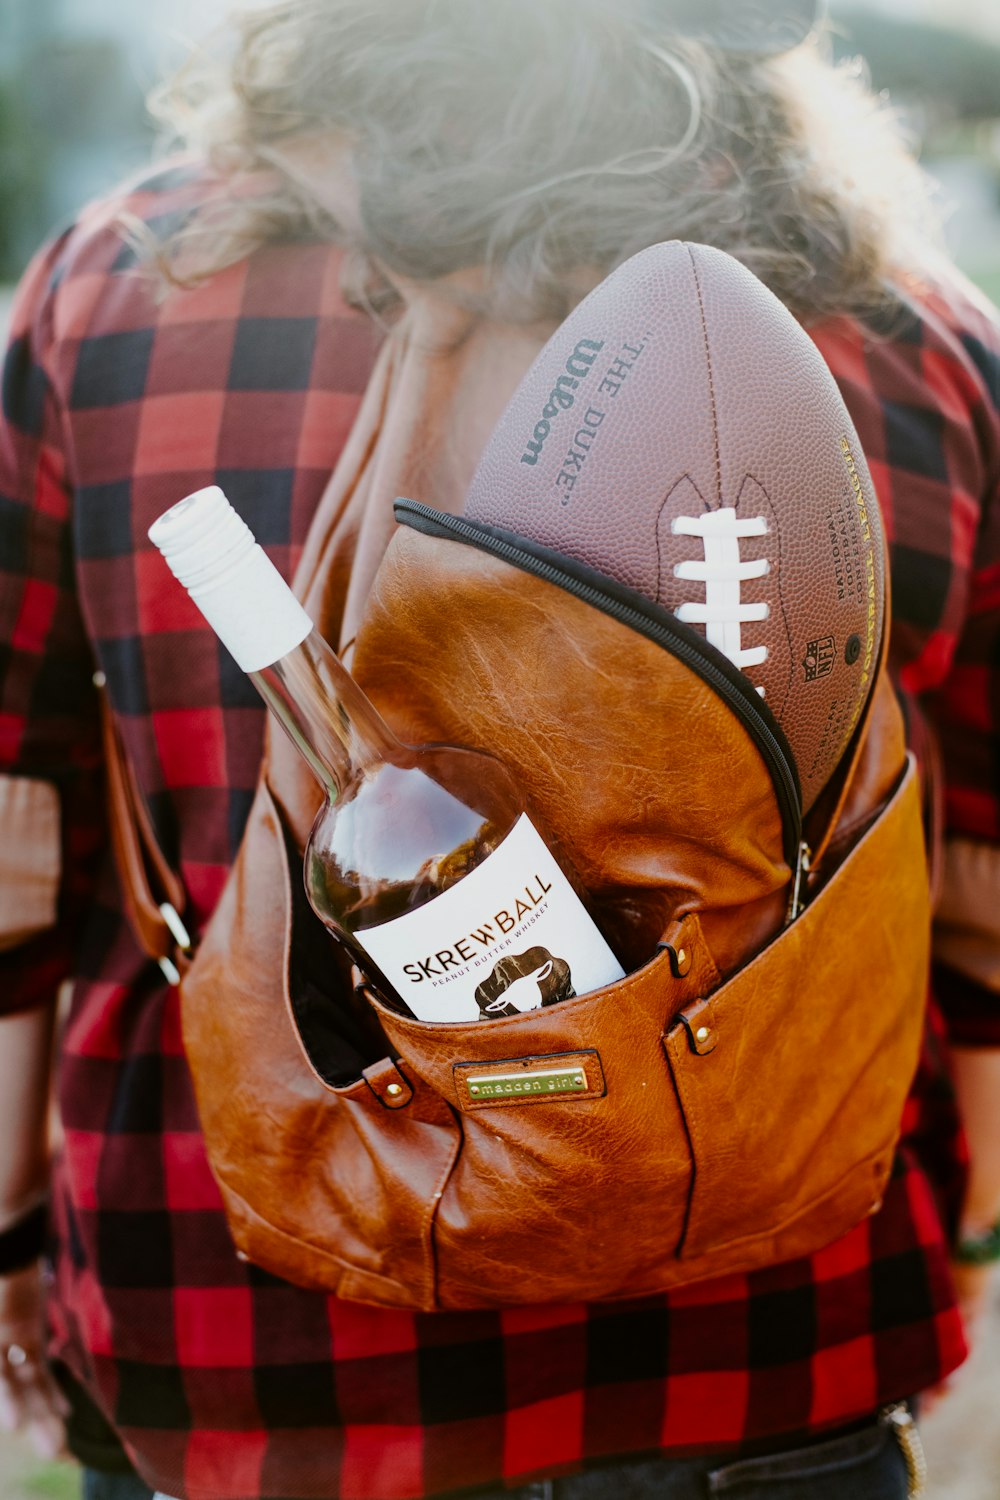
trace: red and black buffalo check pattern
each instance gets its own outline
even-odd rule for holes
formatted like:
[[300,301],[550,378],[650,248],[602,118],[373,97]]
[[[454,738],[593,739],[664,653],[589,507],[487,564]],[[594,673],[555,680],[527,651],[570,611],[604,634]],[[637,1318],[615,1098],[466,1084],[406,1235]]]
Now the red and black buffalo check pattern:
[[[201,189],[178,169],[88,213],[30,269],[17,304],[4,380],[0,475],[0,771],[55,779],[64,797],[68,877],[59,932],[0,961],[0,993],[7,1011],[40,1003],[65,973],[74,976],[74,1001],[61,1055],[60,1094],[65,1137],[54,1194],[53,1350],[116,1426],[143,1475],[169,1494],[205,1500],[396,1500],[582,1466],[622,1454],[753,1450],[815,1434],[932,1383],[961,1361],[964,1345],[946,1271],[945,1234],[961,1164],[935,1012],[884,1209],[834,1246],[795,1263],[631,1303],[417,1316],[355,1305],[293,1288],[236,1260],[202,1147],[179,1031],[177,997],[134,947],[104,851],[92,672],[99,666],[164,846],[183,874],[197,925],[212,911],[240,838],[258,770],[264,712],[252,689],[179,589],[170,587],[145,531],[158,512],[195,486],[220,482],[283,572],[293,569],[312,514],[357,409],[376,346],[370,325],[340,301],[337,251],[314,243],[270,249],[193,291],[159,299],[116,226],[122,207],[163,228],[192,210]],[[897,673],[943,725],[951,827],[982,838],[1000,836],[1000,554],[998,326],[955,285],[946,296],[913,291],[878,329],[841,321],[816,335],[856,418],[885,511],[892,548]],[[1000,1016],[965,997],[976,1027],[1000,1044]]]

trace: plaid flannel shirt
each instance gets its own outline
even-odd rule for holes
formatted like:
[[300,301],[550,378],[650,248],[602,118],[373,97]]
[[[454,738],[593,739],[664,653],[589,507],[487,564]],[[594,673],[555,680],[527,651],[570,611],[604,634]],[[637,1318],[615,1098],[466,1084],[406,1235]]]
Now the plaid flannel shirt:
[[[0,958],[0,995],[6,1011],[46,1002],[63,975],[73,977],[72,1011],[61,1049],[59,1090],[65,1138],[54,1181],[51,1348],[111,1421],[150,1484],[190,1500],[393,1500],[577,1468],[633,1453],[753,1452],[849,1422],[941,1378],[965,1353],[946,1265],[962,1156],[934,1010],[883,1210],[822,1252],[788,1264],[628,1303],[421,1315],[357,1305],[294,1288],[236,1259],[202,1145],[181,1039],[177,996],[133,943],[106,851],[92,673],[99,668],[163,845],[184,878],[195,928],[211,914],[238,845],[259,768],[264,708],[182,591],[169,588],[145,531],[156,514],[192,488],[220,482],[283,573],[293,570],[314,509],[355,415],[376,348],[372,328],[340,300],[337,250],[318,243],[268,248],[197,289],[158,299],[116,226],[123,208],[162,229],[197,203],[200,188],[185,170],[171,170],[88,212],[29,269],[14,311],[0,434],[0,773],[54,781],[63,801],[64,873],[59,927]],[[1000,622],[998,328],[957,284],[948,294],[919,294],[880,329],[840,320],[815,333],[854,415],[881,499],[892,549],[895,661],[900,682],[943,723],[951,826],[980,840],[1000,834]],[[1000,1006],[966,996],[980,1038],[1000,1043]]]

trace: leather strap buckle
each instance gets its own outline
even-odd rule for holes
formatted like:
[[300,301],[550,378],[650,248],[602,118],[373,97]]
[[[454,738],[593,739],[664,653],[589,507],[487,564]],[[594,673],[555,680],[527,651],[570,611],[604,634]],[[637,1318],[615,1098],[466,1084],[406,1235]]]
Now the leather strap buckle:
[[[193,941],[176,908],[169,902],[159,903],[159,910],[164,922],[175,942],[179,953],[187,957],[191,956],[193,949]],[[180,984],[181,975],[177,966],[169,956],[163,955],[156,960],[169,984],[176,987]]]

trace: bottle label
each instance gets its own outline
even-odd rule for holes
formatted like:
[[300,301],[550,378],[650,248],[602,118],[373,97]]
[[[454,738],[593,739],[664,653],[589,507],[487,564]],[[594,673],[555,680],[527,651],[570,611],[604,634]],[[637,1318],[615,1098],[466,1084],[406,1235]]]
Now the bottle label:
[[624,977],[624,971],[528,817],[523,814],[505,839],[475,870],[425,905],[391,921],[356,932],[355,937],[414,1015],[424,1022],[464,1022],[513,1015],[585,993]]

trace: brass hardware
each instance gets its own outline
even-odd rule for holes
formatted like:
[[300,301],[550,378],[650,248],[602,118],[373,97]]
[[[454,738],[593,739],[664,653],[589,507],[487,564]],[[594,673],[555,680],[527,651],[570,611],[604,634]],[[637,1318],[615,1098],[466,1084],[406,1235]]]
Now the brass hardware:
[[577,1066],[536,1071],[523,1071],[473,1078],[468,1080],[469,1094],[477,1098],[504,1098],[520,1096],[539,1096],[587,1091],[589,1087],[585,1071]]
[[711,1003],[703,999],[679,1013],[678,1019],[685,1029],[690,1047],[698,1055],[704,1057],[712,1054],[719,1043],[719,1033]]
[[403,1087],[398,1083],[393,1082],[393,1083],[388,1084],[386,1092],[389,1096],[396,1097],[403,1093]]
[[92,682],[95,687],[102,690],[106,685],[107,681],[106,675],[103,671],[99,670],[93,673],[92,678]]
[[469,1111],[507,1106],[520,1108],[526,1105],[561,1101],[570,1102],[603,1097],[606,1091],[600,1056],[596,1050],[587,1048],[577,1051],[490,1060],[482,1058],[453,1064],[454,1080],[460,1106]]
[[690,972],[692,960],[691,952],[686,947],[676,948],[669,944],[663,944],[668,955],[671,972],[674,978],[684,977]]

